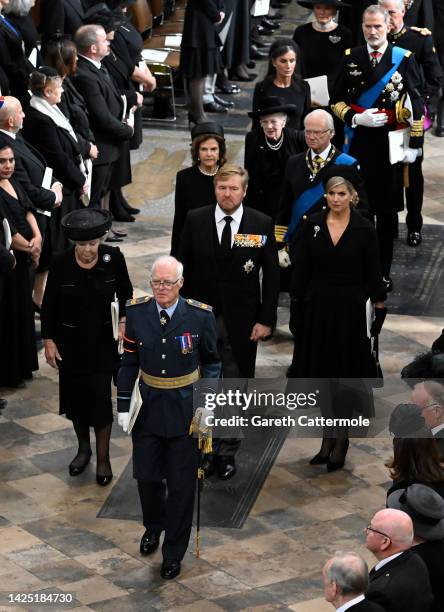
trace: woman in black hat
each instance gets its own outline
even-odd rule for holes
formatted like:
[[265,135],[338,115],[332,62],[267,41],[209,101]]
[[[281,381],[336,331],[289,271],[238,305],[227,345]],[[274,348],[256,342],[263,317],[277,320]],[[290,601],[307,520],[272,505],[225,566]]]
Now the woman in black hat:
[[[331,398],[330,417],[349,418],[356,409],[366,416],[372,416],[374,411],[371,389],[361,379],[375,377],[375,363],[371,353],[371,345],[367,330],[366,303],[369,298],[376,307],[377,316],[370,332],[371,337],[379,334],[385,312],[384,302],[386,294],[381,275],[376,234],[373,225],[355,210],[357,191],[345,169],[336,175],[334,165],[324,181],[327,209],[313,214],[304,221],[295,236],[292,247],[293,274],[290,293],[292,301],[291,306],[290,329],[294,337],[294,353],[289,375],[295,378],[311,378],[326,382]],[[311,460],[310,464],[326,464],[329,472],[343,467],[348,447],[348,428],[336,428],[325,428],[320,452]]]
[[[291,39],[278,39],[271,46],[269,52],[269,72],[264,80],[256,84],[253,96],[252,110],[254,112],[263,107],[264,98],[272,96],[281,98],[284,104],[295,106],[294,112],[288,119],[288,127],[299,130],[303,129],[303,121],[305,117],[311,110],[311,98],[309,85],[295,72],[297,59],[297,47]],[[253,130],[259,126],[259,117],[253,117]]]
[[337,72],[346,49],[352,46],[352,32],[343,25],[338,25],[334,19],[339,8],[347,10],[348,4],[339,0],[324,0],[321,4],[314,0],[302,0],[297,3],[306,8],[313,10],[314,18],[310,23],[306,23],[297,27],[293,35],[293,40],[298,44],[301,74],[303,78],[309,78],[326,75],[328,79],[329,90],[331,91]]
[[281,98],[271,96],[263,99],[261,107],[248,115],[259,121],[259,127],[246,134],[244,167],[249,171],[249,185],[244,203],[248,206],[261,211],[275,219],[282,189],[286,163],[289,157],[306,149],[303,131],[298,131],[287,127],[287,122],[296,112],[296,105],[284,104]]
[[119,339],[124,335],[126,302],[132,295],[132,288],[124,258],[118,248],[100,244],[102,239],[111,227],[111,214],[105,210],[87,208],[69,213],[62,219],[62,227],[68,239],[75,243],[70,249],[54,257],[49,273],[42,306],[41,318],[46,360],[53,367],[59,369],[60,395],[60,414],[64,414],[72,421],[78,440],[78,453],[69,466],[70,475],[75,476],[83,472],[91,457],[90,426],[95,429],[97,458],[96,477],[97,483],[105,487],[111,480],[112,476],[109,454],[109,443],[112,425],[111,382],[113,374],[119,365],[118,344],[114,337],[110,304],[117,299],[119,306]]
[[30,277],[30,268],[38,265],[41,249],[41,237],[37,222],[32,211],[32,204],[19,183],[13,177],[15,164],[14,153],[10,146],[10,139],[0,133],[0,219],[8,220],[12,237],[11,245],[16,259],[16,266],[10,275],[6,278],[0,312],[0,344],[2,348],[0,370],[0,386],[17,387],[23,386],[24,380],[32,378],[32,372],[38,369],[38,364],[35,338],[34,315]]
[[193,165],[178,172],[176,176],[175,205],[171,244],[171,256],[178,256],[181,235],[188,211],[197,208],[216,203],[214,183],[214,177],[220,168],[226,161],[226,146],[223,127],[215,123],[209,122],[195,125],[191,131],[191,154]]

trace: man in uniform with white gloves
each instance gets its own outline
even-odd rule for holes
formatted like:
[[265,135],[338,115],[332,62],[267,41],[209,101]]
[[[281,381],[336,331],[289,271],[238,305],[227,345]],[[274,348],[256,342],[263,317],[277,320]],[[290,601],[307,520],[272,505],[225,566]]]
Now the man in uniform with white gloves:
[[[397,228],[397,212],[403,209],[403,164],[413,163],[420,154],[423,145],[424,103],[421,95],[422,81],[419,69],[412,53],[400,47],[394,47],[388,42],[389,18],[388,12],[376,4],[365,9],[363,16],[363,31],[366,45],[346,50],[342,66],[331,97],[331,107],[335,115],[345,123],[345,140],[344,151],[355,157],[360,164],[368,193],[370,213],[375,217],[380,249],[382,272],[387,290],[391,290],[393,286],[390,276],[390,271],[393,255],[393,243]],[[409,145],[404,154],[403,163],[390,165],[388,132],[403,128],[409,128]]]

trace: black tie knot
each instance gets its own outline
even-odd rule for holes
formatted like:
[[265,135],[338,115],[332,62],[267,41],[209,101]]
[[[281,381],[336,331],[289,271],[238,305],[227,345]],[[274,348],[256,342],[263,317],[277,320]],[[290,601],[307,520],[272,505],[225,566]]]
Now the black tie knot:
[[224,220],[226,224],[226,225],[231,224],[231,223],[233,219],[231,216],[226,216],[225,215]]

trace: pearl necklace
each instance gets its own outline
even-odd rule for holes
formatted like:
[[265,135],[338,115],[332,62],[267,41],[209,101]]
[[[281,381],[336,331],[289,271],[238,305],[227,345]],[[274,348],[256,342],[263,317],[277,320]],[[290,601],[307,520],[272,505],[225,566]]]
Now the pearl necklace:
[[212,177],[216,175],[219,169],[219,167],[217,164],[215,170],[212,172],[208,172],[204,171],[198,164],[198,168],[199,170],[203,175]]
[[282,130],[279,140],[275,143],[277,144],[271,144],[265,135],[265,141],[267,145],[270,149],[275,151],[280,149],[283,143],[284,136],[284,132]]
[[320,32],[327,32],[336,29],[337,23],[333,20],[335,19],[331,19],[331,20],[324,24],[321,23],[316,20],[313,21],[314,25],[314,29]]

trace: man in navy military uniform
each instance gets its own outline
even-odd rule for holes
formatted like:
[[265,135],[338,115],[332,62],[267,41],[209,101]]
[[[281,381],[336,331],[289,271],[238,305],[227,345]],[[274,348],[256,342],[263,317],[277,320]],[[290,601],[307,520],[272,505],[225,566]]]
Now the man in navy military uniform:
[[[132,431],[133,447],[133,476],[137,480],[143,515],[143,522],[146,529],[140,544],[140,552],[145,555],[152,553],[158,548],[160,533],[165,530],[161,576],[166,579],[172,579],[180,573],[180,565],[187,548],[191,532],[198,461],[197,441],[188,434],[193,415],[193,383],[201,376],[205,378],[219,378],[220,364],[217,349],[215,320],[211,307],[196,301],[179,297],[179,291],[183,284],[183,266],[176,258],[164,256],[157,259],[152,266],[151,283],[154,299],[147,297],[128,301],[123,361],[118,376],[118,420],[124,430],[128,430],[130,397],[140,368],[140,387],[143,403]],[[166,498],[164,481],[165,477],[168,493]]]
[[[431,34],[428,30],[423,30],[406,26],[404,22],[405,9],[403,0],[379,0],[379,4],[389,13],[391,30],[387,39],[395,46],[411,51],[414,55],[422,74],[423,80],[423,88],[422,92],[424,101],[431,115],[436,107],[438,94],[440,87],[442,72]],[[406,222],[408,234],[407,239],[407,244],[412,247],[417,247],[421,242],[422,217],[421,213],[423,201],[424,181],[422,170],[423,155],[418,155],[415,161],[408,165],[409,177],[409,185],[405,190],[407,213]]]
[[[403,164],[390,165],[388,133],[402,127],[408,127],[408,118],[412,120],[409,136],[409,147],[404,152],[404,164],[413,163],[419,154],[423,145],[424,103],[421,95],[422,81],[418,66],[411,52],[388,43],[389,15],[381,6],[373,5],[365,10],[363,17],[363,29],[366,45],[347,50],[330,100],[334,114],[345,123],[345,144],[343,150],[357,159],[360,165],[368,193],[370,213],[376,218],[376,228],[380,247],[382,272],[387,290],[391,290],[393,285],[389,275],[393,256],[393,243],[397,226],[396,213],[403,208]],[[408,95],[413,111],[404,107]]]

